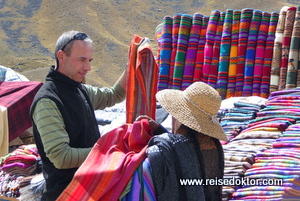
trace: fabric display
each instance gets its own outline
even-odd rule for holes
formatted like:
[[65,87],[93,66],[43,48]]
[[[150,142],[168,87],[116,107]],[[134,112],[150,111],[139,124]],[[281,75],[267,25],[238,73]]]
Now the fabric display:
[[143,115],[147,115],[155,120],[156,99],[155,95],[157,91],[158,79],[158,66],[155,60],[151,49],[150,42],[149,38],[142,38],[134,34],[129,50],[128,63],[128,67],[126,89],[126,123],[133,123],[138,116]]
[[[159,45],[159,52],[163,51],[159,65],[159,85],[158,90],[169,88],[183,90],[193,82],[200,81],[207,83],[218,91],[222,99],[233,97],[238,97],[259,96],[264,98],[268,98],[272,92],[289,88],[293,88],[297,87],[298,74],[299,48],[299,10],[300,8],[284,6],[279,12],[271,12],[257,10],[250,8],[245,8],[241,10],[235,10],[229,9],[224,12],[217,10],[213,10],[209,17],[196,12],[193,16],[186,14],[177,14],[172,17],[166,16],[161,24],[166,27],[166,18],[172,25],[168,23],[169,35],[163,35],[164,31],[156,32]],[[165,56],[164,41],[170,41],[170,33],[172,33],[172,47],[170,51],[170,42],[168,43],[167,54],[168,57],[165,63]],[[184,34],[180,30],[185,29]],[[195,30],[199,30],[196,34]]]
[[267,179],[271,181],[279,181],[283,183],[276,183],[265,185],[258,183],[247,186],[246,185],[235,188],[235,192],[230,194],[230,200],[260,199],[275,200],[296,200],[300,199],[300,180],[299,176],[300,170],[300,151],[298,150],[300,146],[300,127],[299,123],[300,117],[299,113],[300,109],[299,100],[299,95],[300,89],[296,88],[295,89],[285,90],[272,92],[270,96],[265,103],[265,107],[262,107],[256,114],[256,118],[249,121],[249,124],[239,134],[223,147],[231,146],[230,151],[234,153],[230,156],[230,160],[237,160],[251,162],[248,157],[252,152],[247,151],[241,158],[232,157],[240,154],[236,149],[235,144],[242,144],[241,149],[245,149],[245,144],[252,144],[252,148],[248,147],[251,150],[255,150],[254,155],[255,162],[251,164],[251,168],[242,171],[244,179],[252,179],[256,180]]
[[7,197],[20,197],[20,189],[22,185],[24,178],[29,177],[41,172],[41,167],[40,158],[35,144],[31,144],[29,145],[22,145],[12,152],[5,156],[1,157],[0,164],[1,169],[0,170],[0,184],[1,194]]
[[39,174],[22,178],[19,185],[20,187],[20,199],[23,200],[42,200],[42,195],[45,185],[45,180],[42,173]]

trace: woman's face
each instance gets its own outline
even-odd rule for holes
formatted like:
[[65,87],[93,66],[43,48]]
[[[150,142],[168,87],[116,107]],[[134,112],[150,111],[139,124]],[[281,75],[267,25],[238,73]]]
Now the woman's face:
[[172,117],[172,133],[175,134],[186,134],[186,131],[183,124],[179,122],[176,118]]

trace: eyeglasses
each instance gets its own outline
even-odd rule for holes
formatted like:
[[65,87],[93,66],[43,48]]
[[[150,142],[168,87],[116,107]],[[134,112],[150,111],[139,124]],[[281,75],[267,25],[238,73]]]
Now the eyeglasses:
[[64,49],[71,41],[76,40],[85,40],[86,38],[90,38],[87,34],[83,33],[78,33],[74,35],[71,40],[68,41],[61,49],[61,50],[65,50]]

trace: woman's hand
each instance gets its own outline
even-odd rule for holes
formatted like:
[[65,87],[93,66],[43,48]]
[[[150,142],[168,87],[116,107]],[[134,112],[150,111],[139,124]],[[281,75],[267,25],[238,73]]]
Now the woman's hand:
[[155,121],[153,119],[146,115],[141,115],[137,117],[135,121],[139,121],[143,119],[147,119],[149,124],[149,126],[152,130],[153,133],[159,129],[160,125]]

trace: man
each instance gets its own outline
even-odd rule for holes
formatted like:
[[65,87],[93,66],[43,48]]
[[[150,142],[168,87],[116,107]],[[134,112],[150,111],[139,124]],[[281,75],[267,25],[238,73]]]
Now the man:
[[44,84],[37,93],[31,106],[30,114],[33,124],[34,135],[37,147],[42,160],[43,168],[43,173],[46,181],[46,185],[44,193],[45,200],[55,200],[71,181],[74,174],[78,168],[83,162],[100,136],[93,109],[101,109],[111,106],[124,100],[126,96],[126,80],[127,74],[125,70],[113,87],[109,88],[105,87],[101,88],[94,87],[82,84],[86,74],[91,70],[92,52],[92,41],[87,34],[76,31],[70,31],[64,33],[58,38],[55,49],[55,53],[56,65],[51,67]]

